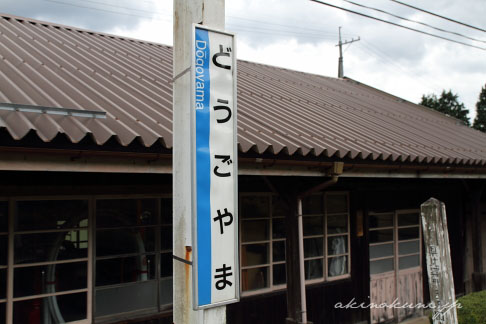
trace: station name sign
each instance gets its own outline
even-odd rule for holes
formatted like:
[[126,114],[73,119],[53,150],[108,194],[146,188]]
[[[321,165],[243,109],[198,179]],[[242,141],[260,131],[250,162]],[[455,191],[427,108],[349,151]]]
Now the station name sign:
[[193,309],[199,309],[231,303],[239,300],[238,232],[237,145],[236,119],[237,115],[236,98],[236,64],[234,34],[215,30],[199,25],[193,26],[192,87],[191,130],[192,142],[192,181],[193,199],[192,203],[193,219]]

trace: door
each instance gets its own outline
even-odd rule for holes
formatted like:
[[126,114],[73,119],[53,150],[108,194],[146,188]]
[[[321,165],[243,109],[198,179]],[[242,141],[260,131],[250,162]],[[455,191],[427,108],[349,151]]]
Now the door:
[[[423,303],[421,250],[421,239],[420,216],[419,210],[399,210],[394,212],[378,213],[369,213],[369,230],[370,242],[369,246],[370,264],[370,303],[377,305],[392,305],[396,299],[396,305]],[[382,307],[371,307],[371,323],[393,323],[415,315],[420,315],[422,311],[416,308]]]

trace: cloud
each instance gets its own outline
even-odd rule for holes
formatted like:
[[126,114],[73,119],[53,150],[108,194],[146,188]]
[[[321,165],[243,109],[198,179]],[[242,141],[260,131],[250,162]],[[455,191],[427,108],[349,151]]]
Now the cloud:
[[145,20],[156,19],[161,17],[154,12],[155,3],[149,1],[113,0],[36,0],[2,0],[2,5],[0,10],[5,13],[47,21],[62,24],[99,31],[103,31],[119,27],[131,28],[135,28]]

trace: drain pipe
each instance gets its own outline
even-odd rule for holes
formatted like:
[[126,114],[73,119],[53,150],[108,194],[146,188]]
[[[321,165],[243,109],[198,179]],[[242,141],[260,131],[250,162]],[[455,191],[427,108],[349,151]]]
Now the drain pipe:
[[333,168],[331,173],[332,177],[328,180],[298,195],[298,200],[297,204],[298,212],[298,234],[299,256],[300,285],[301,293],[301,310],[302,314],[301,316],[303,324],[307,323],[306,293],[305,284],[305,277],[304,254],[303,231],[303,222],[302,199],[307,196],[317,191],[323,190],[337,183],[339,175],[341,175],[343,170],[343,162],[333,162]]

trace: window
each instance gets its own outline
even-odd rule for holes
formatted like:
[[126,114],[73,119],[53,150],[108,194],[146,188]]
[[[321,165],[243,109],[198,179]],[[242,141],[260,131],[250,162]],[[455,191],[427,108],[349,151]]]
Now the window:
[[421,240],[420,215],[417,210],[400,210],[395,212],[381,213],[370,213],[369,218],[370,244],[369,248],[370,258],[370,274],[372,275],[419,267],[421,264]]
[[395,250],[394,239],[394,228],[395,220],[394,213],[378,213],[369,215],[369,224],[370,245],[369,249],[370,261],[370,273],[371,275],[393,271],[395,270],[394,261],[394,254]]
[[159,311],[161,307],[172,304],[172,233],[171,223],[172,217],[172,199],[141,198],[137,199],[96,199],[96,270],[95,274],[96,290],[95,298],[96,302],[96,317],[101,318],[116,314],[135,312],[153,313]]
[[421,265],[421,239],[420,216],[419,211],[398,211],[397,214],[398,248],[398,269],[403,270],[417,267]]
[[349,227],[349,211],[348,194],[340,192],[330,192],[325,194],[316,194],[306,197],[302,203],[303,214],[304,256],[305,279],[309,282],[317,282],[325,280],[331,280],[340,279],[349,276],[349,267],[350,257],[349,246],[350,242]]
[[241,247],[240,251],[241,273],[241,290],[247,292],[281,286],[286,282],[285,265],[285,210],[281,207],[281,202],[270,194],[261,194],[257,195],[241,195],[240,202],[240,229]]
[[4,323],[6,317],[7,285],[8,246],[8,201],[0,201],[0,323]]
[[88,228],[89,202],[85,200],[76,200],[34,200],[16,201],[15,206],[15,213],[13,229],[13,290],[12,294],[13,308],[13,323],[30,323],[34,322],[49,323],[61,323],[77,321],[89,323],[88,298],[90,289],[88,287],[88,270],[90,265],[88,247]]
[[[240,199],[240,243],[241,287],[243,293],[262,292],[268,290],[284,288],[286,283],[285,247],[285,218],[287,211],[284,203],[273,194],[241,194]],[[307,197],[303,202],[304,259],[306,281],[311,282],[339,279],[349,276],[349,264],[350,260],[349,243],[349,205],[347,193],[335,192],[324,194],[318,194]]]
[[95,316],[97,323],[112,322],[118,317],[131,318],[147,313],[156,313],[171,307],[172,297],[172,199],[156,197],[132,198],[128,197],[104,199],[96,198],[68,197],[70,198],[20,199],[0,200],[0,324],[27,323],[92,323]]

